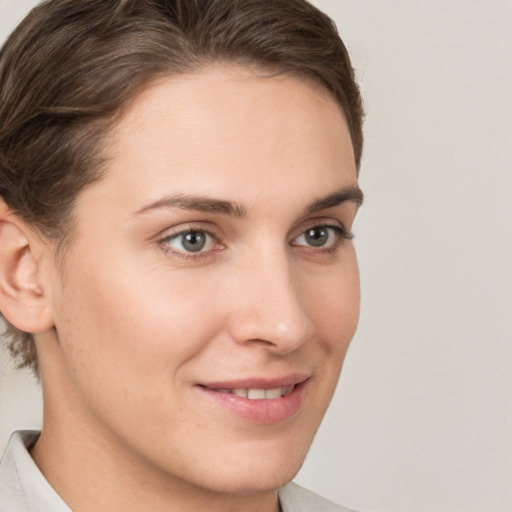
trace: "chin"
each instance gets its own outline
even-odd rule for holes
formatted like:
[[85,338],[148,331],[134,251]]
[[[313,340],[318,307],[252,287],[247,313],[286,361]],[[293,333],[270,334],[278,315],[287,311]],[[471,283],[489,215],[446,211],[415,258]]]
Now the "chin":
[[[310,444],[306,447],[277,447],[270,450],[261,449],[256,453],[241,453],[236,462],[226,462],[217,466],[215,471],[211,473],[208,479],[210,489],[226,493],[243,494],[259,494],[278,490],[291,481],[296,475],[302,466]],[[207,469],[209,473],[213,466]]]
[[262,494],[276,491],[290,482],[295,476],[300,468],[300,464],[299,467],[295,468],[288,467],[283,469],[274,469],[271,474],[258,471],[259,470],[249,471],[239,471],[235,468],[236,473],[232,473],[222,480],[215,476],[208,486],[210,490],[228,494],[238,494],[245,495]]

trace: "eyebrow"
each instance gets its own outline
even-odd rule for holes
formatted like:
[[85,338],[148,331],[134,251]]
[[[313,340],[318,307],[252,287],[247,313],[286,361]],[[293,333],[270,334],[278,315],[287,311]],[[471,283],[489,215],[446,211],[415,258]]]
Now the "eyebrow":
[[[242,205],[238,203],[219,199],[214,199],[206,196],[184,195],[179,194],[168,196],[144,206],[135,212],[134,215],[139,215],[155,209],[166,208],[176,208],[207,213],[221,214],[234,217],[242,218],[247,215],[247,209]],[[305,213],[310,214],[322,210],[334,207],[346,202],[354,202],[359,207],[363,201],[363,192],[356,186],[348,186],[318,199],[305,208]]]
[[177,208],[186,210],[190,210],[208,213],[222,214],[235,217],[244,217],[247,213],[246,208],[237,203],[223,200],[213,199],[205,196],[183,195],[172,195],[161,199],[143,207],[135,212],[135,216],[154,209],[165,208]]
[[324,197],[322,197],[314,201],[311,205],[306,208],[306,213],[310,214],[322,210],[335,207],[346,202],[353,202],[359,207],[362,205],[364,197],[360,188],[356,186],[349,186],[341,189]]

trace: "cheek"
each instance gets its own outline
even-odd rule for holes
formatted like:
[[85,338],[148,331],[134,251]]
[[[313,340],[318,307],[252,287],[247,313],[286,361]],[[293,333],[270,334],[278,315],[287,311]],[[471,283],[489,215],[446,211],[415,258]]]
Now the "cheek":
[[304,290],[303,295],[306,299],[306,307],[318,333],[320,338],[324,340],[328,352],[336,352],[343,357],[356,330],[359,318],[360,304],[360,290],[359,275],[356,256],[353,247],[348,246],[339,265],[328,268],[318,270],[316,274],[308,273],[303,284]]
[[[179,432],[173,418],[180,417],[179,411],[187,409],[187,395],[181,392],[186,387],[190,362],[198,357],[218,331],[220,321],[208,305],[212,293],[198,293],[198,289],[175,273],[140,271],[138,280],[133,272],[129,278],[125,273],[105,268],[103,272],[88,275],[82,272],[70,277],[67,292],[63,294],[60,320],[59,339],[72,393],[83,405],[84,419],[116,433],[128,443],[144,443],[144,439],[162,438],[169,435],[169,430]],[[133,439],[133,432],[139,432],[137,439]]]
[[177,369],[197,354],[218,329],[218,322],[208,305],[211,295],[206,289],[201,293],[184,277],[177,273],[158,271],[149,268],[126,271],[118,267],[98,266],[88,272],[81,272],[70,276],[61,299],[60,314],[57,324],[60,340],[75,374],[87,382],[89,388],[95,383],[99,389],[109,383],[135,394],[139,388],[155,386],[165,380],[178,379]]

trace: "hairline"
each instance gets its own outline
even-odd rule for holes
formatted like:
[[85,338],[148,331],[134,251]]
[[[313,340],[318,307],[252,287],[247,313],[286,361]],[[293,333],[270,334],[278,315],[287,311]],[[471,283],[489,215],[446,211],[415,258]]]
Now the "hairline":
[[[347,123],[347,116],[341,103],[333,92],[318,78],[298,70],[284,69],[277,64],[264,64],[252,61],[244,62],[236,59],[218,58],[213,59],[203,58],[202,61],[198,60],[196,65],[190,65],[189,68],[178,71],[163,70],[155,73],[146,80],[142,82],[111,116],[99,117],[86,124],[85,130],[91,129],[96,132],[100,140],[99,144],[95,147],[96,159],[99,163],[94,171],[98,175],[94,180],[82,187],[72,203],[69,213],[69,217],[64,223],[59,232],[49,236],[33,222],[32,227],[39,235],[54,243],[56,263],[61,271],[65,272],[67,257],[75,239],[79,235],[75,210],[77,200],[88,187],[100,182],[109,174],[106,167],[110,161],[108,144],[114,142],[116,130],[132,109],[137,100],[150,89],[175,78],[197,75],[219,67],[227,69],[247,71],[249,76],[265,79],[280,78],[294,78],[307,85],[324,100],[330,98],[338,108],[342,115],[344,122]],[[354,149],[352,135],[349,130],[352,149]],[[358,177],[359,169],[356,165],[356,172]]]

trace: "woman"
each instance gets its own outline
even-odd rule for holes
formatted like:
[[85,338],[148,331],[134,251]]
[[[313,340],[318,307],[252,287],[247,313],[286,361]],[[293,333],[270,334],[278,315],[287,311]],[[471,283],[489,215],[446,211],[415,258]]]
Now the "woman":
[[303,0],[167,0],[52,0],[33,10],[7,41],[0,58],[0,309],[8,325],[13,355],[40,375],[45,403],[42,432],[14,434],[0,468],[0,510],[157,510],[260,511],[345,510],[289,482],[299,470],[334,391],[343,360],[357,324],[359,308],[358,270],[350,229],[363,196],[356,182],[362,147],[362,106],[348,55],[330,19]]

